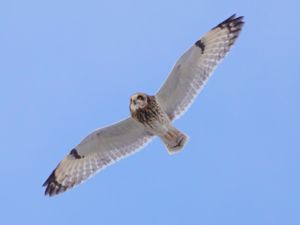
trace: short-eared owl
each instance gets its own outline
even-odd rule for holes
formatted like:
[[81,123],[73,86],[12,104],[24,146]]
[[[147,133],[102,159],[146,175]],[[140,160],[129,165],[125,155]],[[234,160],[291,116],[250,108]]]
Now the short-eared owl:
[[210,30],[179,58],[166,81],[157,93],[153,96],[142,93],[137,93],[131,96],[130,101],[130,109],[131,117],[110,126],[98,129],[90,134],[85,138],[75,147],[70,152],[57,166],[43,185],[46,186],[45,195],[53,196],[63,192],[77,184],[85,180],[112,163],[133,153],[147,144],[156,136],[160,138],[170,154],[181,150],[184,145],[187,141],[187,136],[181,132],[172,125],[172,121],[180,117],[189,107],[210,76],[217,65],[224,57],[238,37],[244,23],[243,18],[233,15]]

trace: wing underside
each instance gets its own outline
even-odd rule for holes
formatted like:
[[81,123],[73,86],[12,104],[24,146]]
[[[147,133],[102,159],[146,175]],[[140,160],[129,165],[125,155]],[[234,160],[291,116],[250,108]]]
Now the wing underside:
[[171,119],[177,119],[186,111],[205,84],[218,64],[224,57],[238,37],[244,23],[243,21],[243,17],[237,17],[233,15],[215,27],[207,33],[192,46],[176,63],[166,81],[156,95],[156,97],[161,106]]
[[141,126],[131,118],[129,118],[106,128],[99,129],[90,134],[61,161],[46,181],[43,186],[46,186],[45,195],[52,196],[63,192],[76,185],[81,183],[106,167],[121,159],[134,153],[149,143],[153,136],[149,133]]

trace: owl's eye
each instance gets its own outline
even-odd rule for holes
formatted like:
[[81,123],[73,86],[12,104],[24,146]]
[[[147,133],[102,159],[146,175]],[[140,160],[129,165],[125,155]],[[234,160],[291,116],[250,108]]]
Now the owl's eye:
[[136,99],[143,101],[144,99],[145,98],[141,95],[140,95],[136,97],[138,98]]

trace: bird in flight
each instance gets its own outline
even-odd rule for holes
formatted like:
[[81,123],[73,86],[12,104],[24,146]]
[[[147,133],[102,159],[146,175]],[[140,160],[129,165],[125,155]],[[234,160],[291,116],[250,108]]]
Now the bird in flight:
[[131,116],[121,121],[109,126],[97,129],[86,137],[75,147],[70,152],[57,166],[45,182],[45,195],[53,196],[62,193],[85,180],[114,162],[136,152],[157,136],[161,139],[170,154],[180,151],[186,143],[189,137],[172,125],[172,122],[180,117],[187,110],[209,78],[217,65],[224,57],[236,40],[241,32],[244,22],[242,16],[238,17],[235,14],[213,28],[202,37],[189,49],[181,56],[173,68],[166,81],[155,95],[150,95],[139,92],[132,95],[130,99],[130,103],[129,107]]

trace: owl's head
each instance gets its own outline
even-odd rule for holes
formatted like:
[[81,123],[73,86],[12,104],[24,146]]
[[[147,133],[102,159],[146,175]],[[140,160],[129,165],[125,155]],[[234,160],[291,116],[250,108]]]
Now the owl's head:
[[131,112],[135,112],[136,110],[145,108],[148,104],[148,95],[147,95],[143,93],[135,93],[137,94],[133,94],[130,99],[130,110]]

